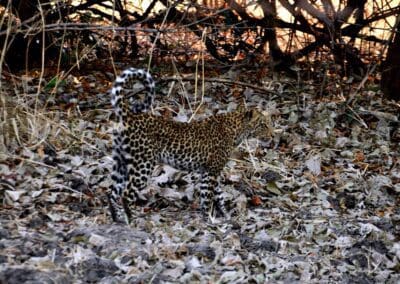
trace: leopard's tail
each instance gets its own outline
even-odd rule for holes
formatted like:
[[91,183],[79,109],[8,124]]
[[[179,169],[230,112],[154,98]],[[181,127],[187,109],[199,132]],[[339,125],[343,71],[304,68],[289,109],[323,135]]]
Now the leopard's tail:
[[[128,68],[122,72],[122,74],[115,79],[114,84],[111,90],[112,99],[111,100],[112,105],[114,108],[117,118],[122,119],[129,113],[127,112],[140,113],[145,112],[149,110],[153,102],[155,94],[155,84],[153,79],[151,75],[146,71],[142,69]],[[145,89],[144,91],[145,95],[142,99],[138,98],[138,93],[134,93],[132,88],[135,81],[142,83]],[[129,105],[126,105],[128,101]]]

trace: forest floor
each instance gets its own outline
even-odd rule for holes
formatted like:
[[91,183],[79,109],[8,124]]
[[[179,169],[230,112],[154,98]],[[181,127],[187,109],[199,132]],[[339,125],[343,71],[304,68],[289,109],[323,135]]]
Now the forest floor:
[[35,76],[22,78],[25,84],[11,86],[7,92],[8,115],[1,129],[0,160],[0,283],[291,283],[400,283],[400,138],[399,121],[400,105],[383,99],[373,83],[369,82],[357,93],[352,93],[359,83],[328,82],[323,88],[310,82],[285,79],[274,80],[265,75],[246,70],[233,70],[223,75],[210,75],[204,86],[205,94],[201,95],[202,86],[195,88],[193,80],[159,80],[154,112],[167,118],[184,121],[203,119],[216,113],[235,110],[243,97],[248,108],[255,107],[269,113],[273,121],[274,135],[269,141],[250,139],[241,144],[223,171],[223,190],[233,217],[229,220],[219,217],[205,220],[199,210],[196,183],[190,181],[187,174],[165,166],[158,166],[146,192],[148,204],[136,211],[134,222],[130,226],[111,223],[104,192],[110,186],[112,113],[107,92],[113,80],[114,73],[101,70],[85,76],[71,75],[53,92],[50,88],[38,94],[34,86],[38,82]]

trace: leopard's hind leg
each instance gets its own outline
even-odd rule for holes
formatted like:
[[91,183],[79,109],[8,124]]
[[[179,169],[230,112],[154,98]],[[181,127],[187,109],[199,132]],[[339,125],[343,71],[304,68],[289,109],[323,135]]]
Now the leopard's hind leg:
[[143,204],[146,200],[141,191],[147,187],[149,178],[150,178],[156,163],[153,152],[149,150],[141,151],[137,149],[137,151],[128,165],[127,169],[128,171],[128,180],[125,188],[122,194],[122,199],[125,212],[128,218],[129,224],[132,220],[132,213],[134,210],[136,205]]
[[109,203],[110,210],[113,221],[118,222],[127,222],[127,219],[124,213],[121,197],[122,193],[126,187],[127,182],[128,178],[127,161],[127,153],[124,152],[122,145],[122,137],[115,130],[114,134],[113,145],[113,169],[111,177],[112,179],[112,183],[109,191],[107,195]]

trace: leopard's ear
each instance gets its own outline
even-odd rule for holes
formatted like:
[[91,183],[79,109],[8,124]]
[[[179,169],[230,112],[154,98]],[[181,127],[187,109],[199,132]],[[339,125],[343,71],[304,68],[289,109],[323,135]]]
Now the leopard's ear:
[[253,109],[245,111],[245,117],[248,118],[246,119],[250,121],[258,117],[257,113],[259,113],[256,110]]
[[244,100],[240,100],[238,105],[237,110],[238,111],[244,113],[242,112],[246,112],[246,108]]

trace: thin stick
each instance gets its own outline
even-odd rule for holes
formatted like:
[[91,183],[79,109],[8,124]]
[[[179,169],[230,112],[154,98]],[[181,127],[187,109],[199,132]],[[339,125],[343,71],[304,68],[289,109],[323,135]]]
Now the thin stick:
[[5,154],[1,154],[12,159],[18,159],[29,163],[38,165],[52,169],[56,169],[58,168],[41,162],[26,158],[25,158],[21,156]]
[[[189,122],[193,119],[196,113],[198,112],[202,105],[204,100],[205,88],[205,80],[204,53],[204,49],[201,50],[200,58],[197,60],[196,64],[196,68],[195,87],[195,101],[197,104],[197,88],[198,82],[197,78],[198,78],[197,74],[198,68],[198,63],[201,57],[202,63],[202,70],[201,77],[202,81],[201,98],[200,102],[189,120]],[[202,36],[202,42],[206,42],[205,41],[206,30],[204,28]]]
[[168,7],[162,22],[160,28],[157,32],[156,37],[153,43],[152,44],[149,54],[149,57],[147,69],[148,73],[150,70],[153,53],[156,43],[160,37],[161,31],[162,30],[164,26],[171,8],[172,7]]
[[[238,81],[232,81],[227,79],[217,78],[203,78],[201,79],[205,82],[214,82],[227,84],[232,85],[237,85],[251,88],[262,92],[266,92],[272,94],[278,94],[277,92],[261,87],[255,86],[254,84],[246,83]],[[167,81],[165,82],[172,81],[196,81],[197,79],[193,77],[179,77],[181,78],[173,77],[165,77],[159,80],[162,81]]]

